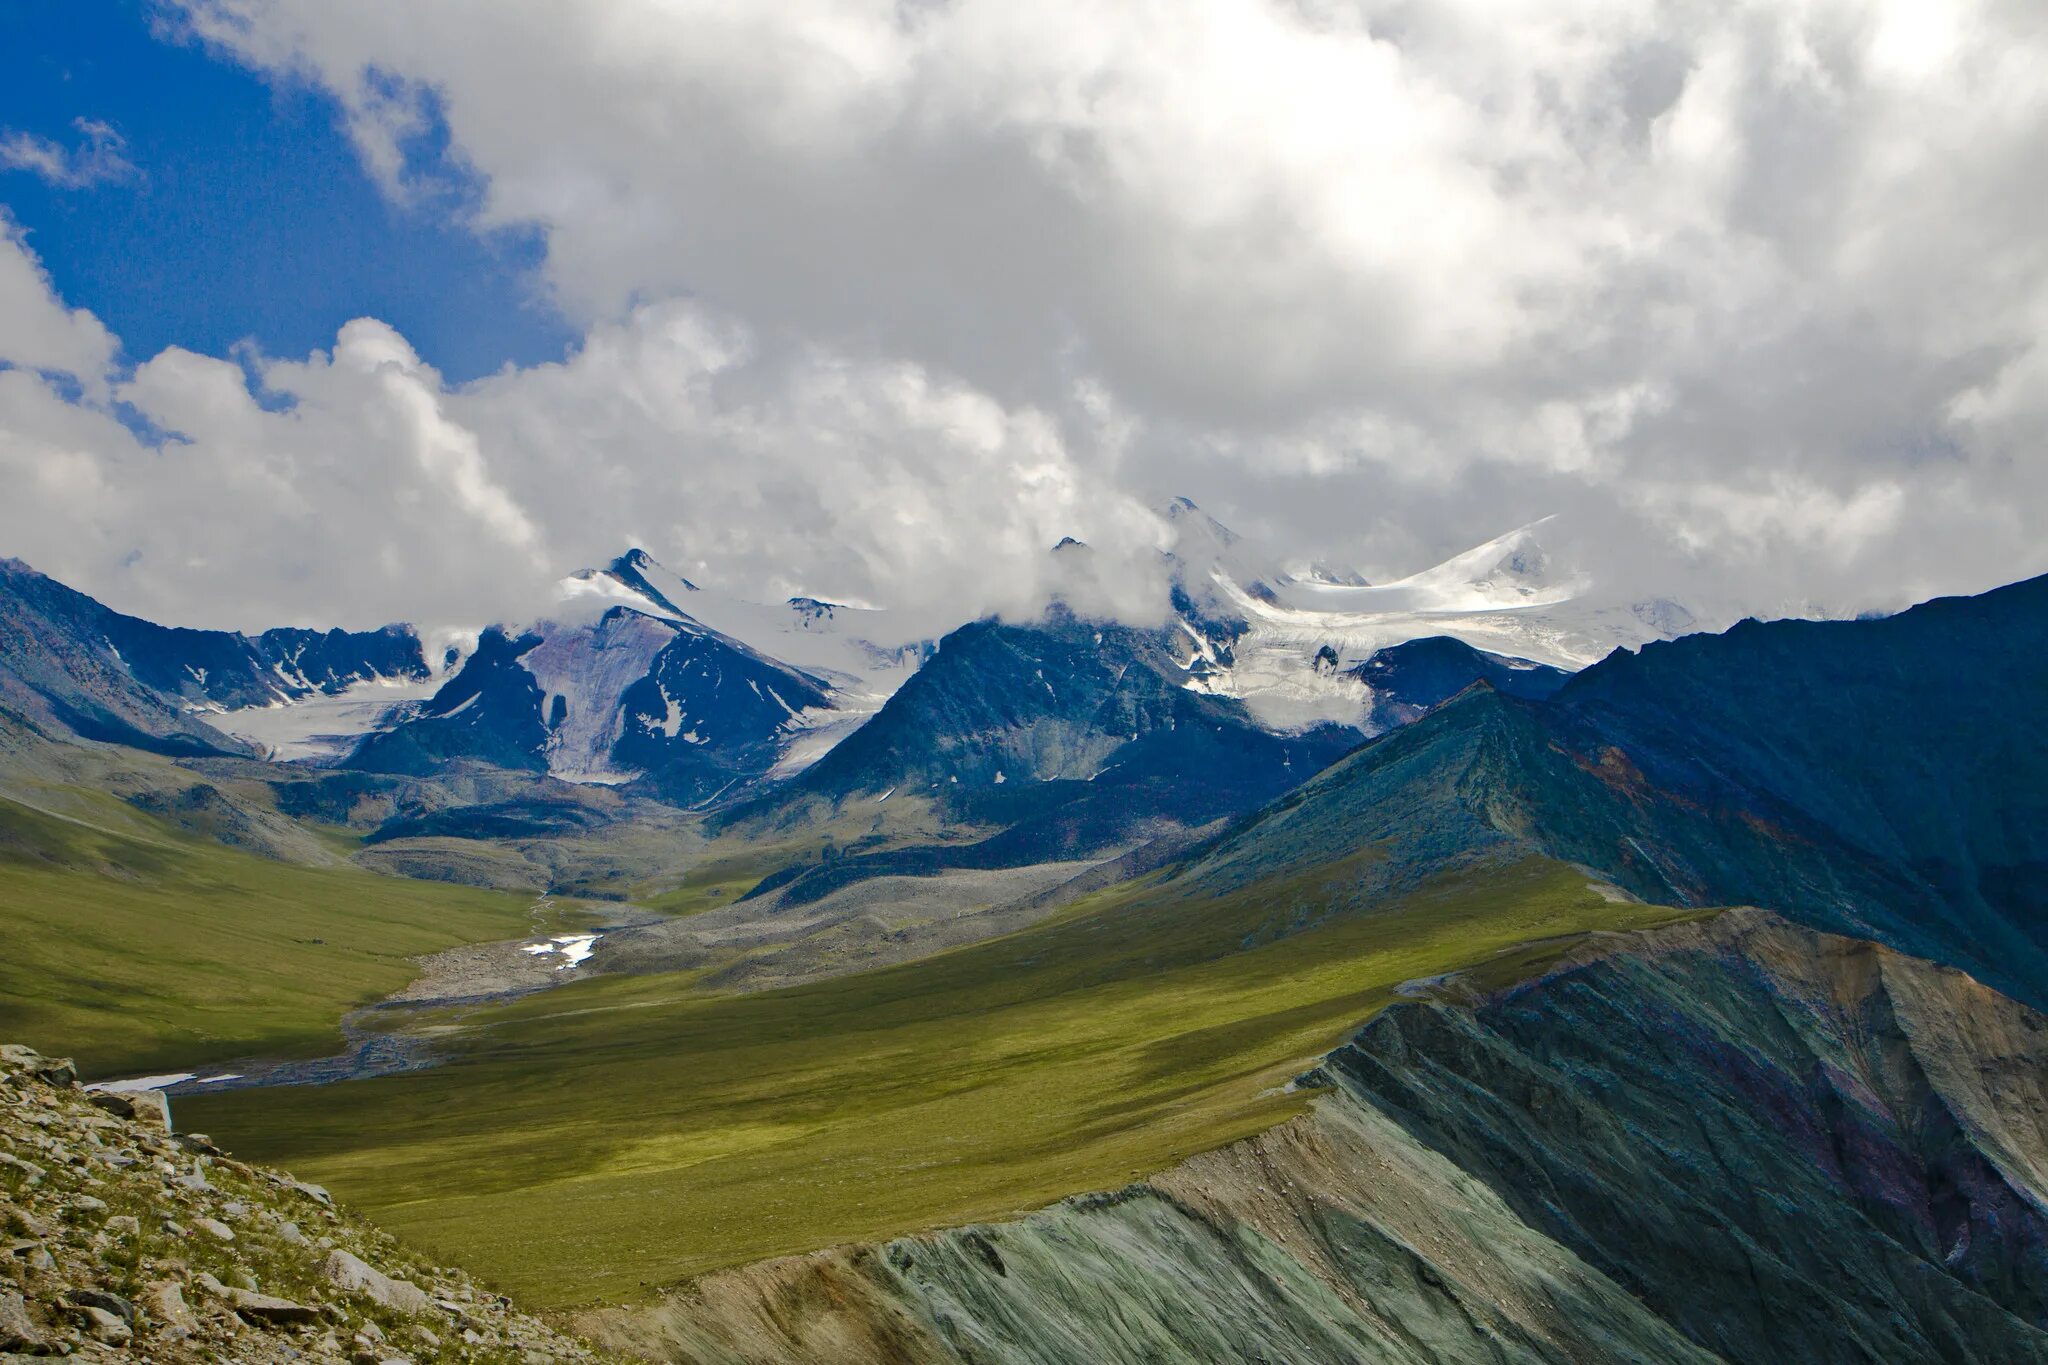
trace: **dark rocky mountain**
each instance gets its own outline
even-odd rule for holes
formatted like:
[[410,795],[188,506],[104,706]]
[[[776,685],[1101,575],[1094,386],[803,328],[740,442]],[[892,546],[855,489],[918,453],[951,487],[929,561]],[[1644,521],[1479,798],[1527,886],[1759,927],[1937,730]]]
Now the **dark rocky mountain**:
[[946,635],[933,657],[894,694],[878,714],[809,769],[797,785],[805,791],[836,797],[959,786],[978,788],[1012,782],[1095,781],[1133,762],[1150,771],[1160,768],[1160,744],[1145,741],[1186,727],[1256,729],[1239,704],[1187,690],[1185,683],[1202,662],[1176,628],[1144,629],[1088,620],[1057,610],[1040,623],[1020,624],[984,619]]
[[1372,703],[1368,718],[1369,728],[1380,733],[1412,722],[1473,684],[1482,681],[1500,693],[1531,699],[1545,699],[1555,694],[1573,675],[1555,667],[1480,650],[1451,637],[1431,636],[1384,648],[1348,671],[1371,689]]
[[[1112,845],[1245,813],[1295,787],[1360,742],[1351,728],[1326,724],[1298,734],[1277,734],[1261,726],[1240,700],[1189,686],[1230,665],[1231,626],[1196,616],[1153,631],[1055,613],[1040,623],[977,622],[946,637],[936,655],[873,718],[784,790],[740,806],[727,817],[738,822],[815,799],[880,801],[896,793],[932,795],[952,820],[1000,831],[977,842],[908,847],[788,869],[759,890],[784,889],[785,905],[876,875],[1003,867],[1094,853]],[[1551,694],[1570,676],[1563,671],[1477,650],[1440,636],[1389,647],[1353,670],[1373,689],[1375,724],[1404,725],[1478,681],[1496,682],[1531,697]]]
[[767,773],[805,710],[831,705],[823,683],[686,618],[664,619],[616,605],[587,625],[548,623],[515,637],[500,627],[487,631],[466,664],[418,713],[388,731],[367,736],[346,762],[356,769],[424,775],[458,760],[549,773],[579,781],[636,782],[649,794],[690,802],[706,800],[735,783]]
[[1240,701],[1189,689],[1227,638],[1198,649],[1183,627],[1145,629],[1087,620],[1059,610],[1028,625],[986,619],[955,630],[871,719],[783,789],[736,807],[723,818],[736,824],[823,802],[881,803],[899,794],[931,797],[949,819],[1001,832],[982,841],[840,859],[834,866],[801,873],[817,893],[871,875],[962,867],[1000,867],[1084,855],[1168,825],[1186,827],[1245,811],[1291,788],[1357,742],[1357,731],[1333,725],[1289,736],[1262,729]]
[[499,767],[545,771],[543,752],[549,733],[541,711],[545,697],[533,675],[519,664],[521,658],[543,643],[540,635],[529,633],[514,637],[499,626],[486,629],[460,670],[408,719],[391,730],[367,734],[343,766],[374,772],[425,775],[452,761],[471,760]]
[[1246,885],[1281,868],[1308,866],[1365,843],[1385,852],[1360,882],[1356,899],[1454,862],[1534,850],[1595,868],[1644,898],[1678,904],[1762,904],[1819,927],[1867,936],[1964,969],[2031,1004],[2048,1005],[2048,739],[2039,722],[2048,705],[2048,577],[1973,597],[1932,601],[1887,619],[1845,622],[1747,622],[1720,636],[1694,636],[1614,656],[1577,676],[1545,703],[1474,688],[1408,728],[1375,741],[1202,852],[1183,874],[1214,886]]
[[419,640],[408,626],[364,632],[280,628],[254,635],[167,627],[117,612],[15,560],[0,561],[0,697],[13,712],[42,729],[177,753],[243,753],[248,747],[206,726],[193,712],[264,704],[341,691],[357,682],[378,678],[424,679],[428,675]]
[[1588,1365],[1596,1363],[2048,1361],[2047,1019],[1955,972],[1866,943],[1810,932],[1763,913],[1738,910],[1699,923],[1582,942],[1536,979],[1489,991],[1450,988],[1388,1008],[1304,1079],[1327,1092],[1300,1118],[1115,1191],[1081,1196],[1025,1217],[743,1267],[698,1281],[652,1312],[615,1314],[612,1339],[663,1359],[981,1362],[996,1365],[1175,1360],[1382,1361],[1410,1365]]

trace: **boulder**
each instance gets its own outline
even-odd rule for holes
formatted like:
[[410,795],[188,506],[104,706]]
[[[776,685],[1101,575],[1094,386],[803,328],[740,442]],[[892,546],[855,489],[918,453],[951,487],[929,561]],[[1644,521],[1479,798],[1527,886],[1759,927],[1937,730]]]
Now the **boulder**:
[[137,1115],[136,1108],[129,1094],[104,1091],[93,1091],[87,1097],[92,1105],[119,1118],[134,1119]]
[[133,1336],[132,1329],[119,1316],[98,1307],[83,1307],[75,1309],[79,1326],[96,1341],[109,1345],[118,1346],[127,1344]]
[[311,1324],[321,1320],[318,1308],[248,1290],[229,1287],[223,1296],[237,1314],[253,1325],[292,1325]]
[[198,1327],[198,1321],[185,1300],[180,1286],[176,1282],[166,1281],[151,1286],[145,1301],[152,1316],[161,1323],[190,1332]]
[[6,1044],[0,1046],[0,1073],[27,1075],[48,1085],[61,1088],[77,1084],[77,1070],[71,1059],[46,1057],[22,1045]]
[[46,1174],[43,1168],[9,1153],[0,1152],[0,1167],[11,1169],[23,1176],[26,1183],[32,1186],[40,1183]]
[[80,1308],[95,1308],[116,1316],[132,1329],[138,1318],[134,1304],[122,1296],[98,1289],[84,1288],[71,1290],[66,1298],[72,1306]]
[[120,1093],[101,1091],[90,1092],[88,1099],[96,1107],[119,1118],[143,1122],[167,1132],[171,1131],[168,1099],[161,1090],[146,1090]]
[[323,1264],[323,1272],[329,1280],[345,1290],[361,1293],[378,1303],[398,1311],[413,1314],[427,1311],[433,1305],[430,1296],[409,1281],[386,1276],[344,1249],[334,1249]]
[[43,1354],[50,1348],[28,1315],[25,1300],[19,1292],[8,1288],[0,1288],[0,1352],[26,1354]]

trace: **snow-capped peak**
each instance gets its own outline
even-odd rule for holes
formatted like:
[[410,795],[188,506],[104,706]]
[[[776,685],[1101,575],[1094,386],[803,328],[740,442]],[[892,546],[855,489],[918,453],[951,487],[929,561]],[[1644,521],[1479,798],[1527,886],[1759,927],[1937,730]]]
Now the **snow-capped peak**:
[[1381,584],[1320,567],[1297,574],[1258,574],[1256,556],[1236,538],[1209,541],[1231,552],[1213,558],[1208,601],[1188,588],[1197,609],[1241,623],[1230,666],[1189,682],[1202,690],[1239,697],[1265,724],[1281,730],[1327,721],[1364,726],[1372,695],[1354,668],[1382,649],[1429,636],[1450,636],[1484,651],[1576,670],[1619,648],[1678,633],[1693,626],[1692,614],[1674,603],[1635,604],[1596,598],[1589,580],[1556,561],[1540,543],[1548,517],[1514,529],[1417,573]]

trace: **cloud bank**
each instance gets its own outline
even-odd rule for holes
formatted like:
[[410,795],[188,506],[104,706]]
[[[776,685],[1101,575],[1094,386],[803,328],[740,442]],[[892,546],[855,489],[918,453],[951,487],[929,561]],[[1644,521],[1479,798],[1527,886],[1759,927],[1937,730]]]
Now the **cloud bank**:
[[[54,299],[17,238],[0,247],[0,290],[26,310],[0,322],[16,370],[0,377],[0,459],[36,473],[34,504],[0,513],[12,550],[137,609],[233,623],[497,612],[516,590],[637,540],[680,566],[765,593],[800,590],[968,613],[1026,601],[1045,587],[1044,546],[1068,533],[1111,548],[1109,605],[1139,611],[1161,529],[1146,509],[1180,491],[1285,551],[1392,575],[1551,512],[1562,554],[1614,593],[1754,611],[1878,609],[2048,570],[2036,523],[2048,500],[2048,185],[2033,171],[2048,137],[2048,11],[2022,0],[1775,0],[1717,5],[1666,0],[1177,0],[1173,3],[624,0],[594,9],[541,0],[179,0],[190,30],[232,60],[334,92],[365,164],[396,199],[462,203],[475,228],[536,227],[547,241],[544,288],[587,335],[567,360],[450,387],[390,329],[365,319],[307,359],[163,355],[119,371],[102,327]],[[68,517],[88,529],[68,551],[46,528]],[[475,185],[473,196],[425,194],[443,179]]]

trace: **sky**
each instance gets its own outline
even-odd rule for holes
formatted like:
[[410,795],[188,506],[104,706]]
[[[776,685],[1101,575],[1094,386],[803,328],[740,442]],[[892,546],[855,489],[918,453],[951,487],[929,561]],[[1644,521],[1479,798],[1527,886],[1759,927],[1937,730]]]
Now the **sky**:
[[185,625],[453,623],[530,619],[559,575],[639,543],[681,571],[768,599],[798,592],[954,615],[1027,610],[1055,586],[1046,547],[1071,534],[1095,546],[1091,606],[1131,618],[1156,608],[1163,502],[1182,493],[1280,556],[1395,577],[1543,516],[1545,549],[1620,602],[1670,596],[1710,615],[1877,611],[2048,571],[2048,232],[2048,7],[1997,0],[864,0],[353,0],[15,0],[0,17],[0,549],[124,609]]

